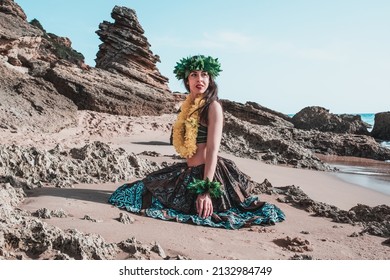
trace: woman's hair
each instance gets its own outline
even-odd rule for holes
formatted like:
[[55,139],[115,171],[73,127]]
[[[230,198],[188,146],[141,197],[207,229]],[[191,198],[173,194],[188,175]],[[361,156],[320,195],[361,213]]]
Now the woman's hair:
[[[213,101],[217,101],[222,105],[219,99],[218,94],[218,86],[210,74],[209,77],[209,85],[205,93],[205,95],[203,99],[205,100],[205,105],[198,109],[201,111],[199,112],[200,118],[200,123],[204,123],[204,124],[208,125],[208,110],[210,105]],[[186,83],[185,81],[185,86],[188,92],[190,92],[190,90],[188,82],[188,77]]]

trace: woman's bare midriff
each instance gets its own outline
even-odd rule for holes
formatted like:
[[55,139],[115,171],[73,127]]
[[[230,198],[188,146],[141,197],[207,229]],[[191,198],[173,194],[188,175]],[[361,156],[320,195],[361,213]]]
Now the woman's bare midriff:
[[197,150],[195,154],[195,155],[188,159],[187,160],[187,165],[190,167],[198,166],[206,163],[206,143],[200,143],[202,144],[197,144]]

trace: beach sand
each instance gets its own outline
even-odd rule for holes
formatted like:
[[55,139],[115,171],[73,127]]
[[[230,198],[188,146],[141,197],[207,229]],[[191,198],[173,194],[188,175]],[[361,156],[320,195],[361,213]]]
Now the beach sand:
[[[82,232],[100,234],[107,242],[118,242],[133,237],[145,244],[159,243],[169,257],[180,255],[190,259],[202,260],[207,259],[225,260],[236,259],[290,259],[295,255],[306,256],[315,259],[345,259],[349,260],[368,259],[390,259],[390,247],[382,244],[387,239],[366,234],[355,234],[362,230],[361,226],[333,222],[327,218],[313,216],[312,214],[277,200],[278,195],[260,195],[261,200],[276,204],[286,215],[286,220],[273,226],[256,226],[234,230],[229,230],[164,221],[129,213],[135,220],[133,224],[124,224],[118,221],[119,215],[123,211],[107,203],[110,194],[124,182],[117,183],[87,184],[76,185],[72,188],[61,188],[47,187],[31,190],[20,208],[33,212],[41,208],[53,210],[62,209],[69,215],[65,218],[53,218],[44,220],[49,224],[65,229],[76,229]],[[106,143],[115,148],[121,147],[127,151],[137,153],[148,151],[159,152],[161,156],[150,158],[156,162],[171,161],[175,151],[169,143],[170,125],[174,119],[173,115],[134,118],[113,116],[85,111],[80,111],[78,126],[47,135],[29,133],[21,134],[5,132],[0,133],[5,142],[21,145],[33,145],[48,149],[53,148],[58,142],[65,147],[81,146],[88,142],[98,140]],[[346,210],[358,204],[373,206],[390,203],[390,196],[343,181],[330,172],[324,172],[269,165],[255,160],[240,158],[221,152],[221,156],[233,159],[239,168],[260,183],[267,179],[274,187],[292,185],[298,186],[313,200],[330,204]],[[84,219],[85,215],[90,216],[95,222]],[[295,243],[288,246],[291,239],[295,239]],[[119,254],[118,259],[126,257]]]

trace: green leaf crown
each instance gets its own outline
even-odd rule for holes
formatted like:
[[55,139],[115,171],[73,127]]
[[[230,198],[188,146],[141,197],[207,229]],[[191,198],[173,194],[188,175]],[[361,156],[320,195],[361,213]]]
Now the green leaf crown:
[[218,76],[221,71],[221,67],[220,63],[216,57],[215,59],[210,56],[197,55],[195,56],[191,56],[186,58],[182,58],[175,67],[173,72],[178,80],[182,79],[185,80],[192,71],[202,70],[208,72],[208,74],[214,78]]

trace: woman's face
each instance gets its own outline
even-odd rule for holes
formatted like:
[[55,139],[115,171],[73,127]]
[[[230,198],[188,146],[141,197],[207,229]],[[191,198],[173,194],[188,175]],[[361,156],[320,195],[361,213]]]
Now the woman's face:
[[188,86],[189,84],[190,93],[197,94],[204,93],[207,89],[209,85],[210,80],[209,79],[209,74],[204,71],[198,70],[190,73],[188,77]]

